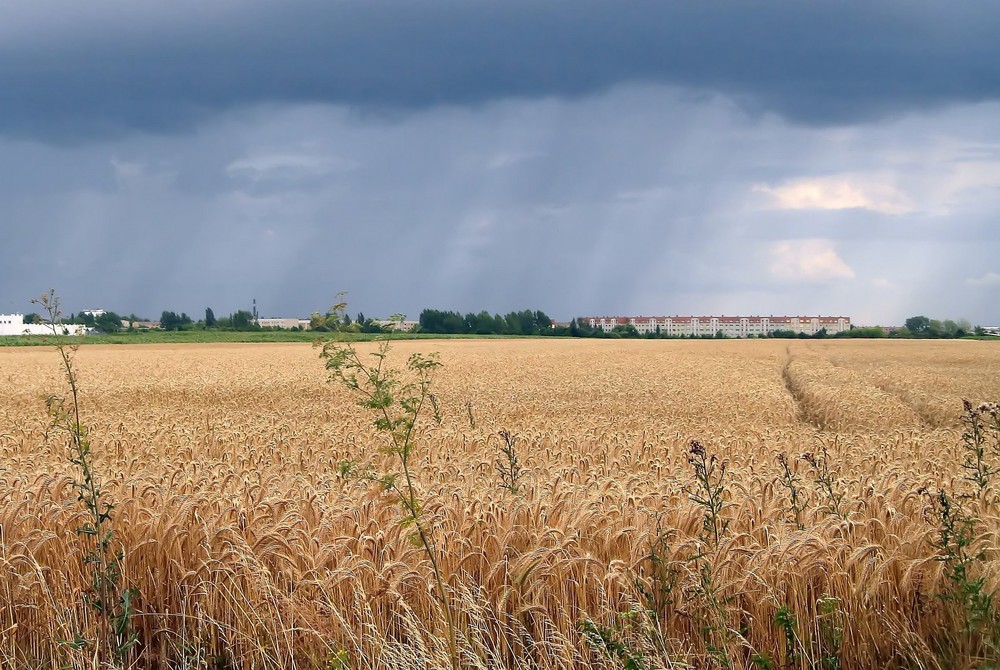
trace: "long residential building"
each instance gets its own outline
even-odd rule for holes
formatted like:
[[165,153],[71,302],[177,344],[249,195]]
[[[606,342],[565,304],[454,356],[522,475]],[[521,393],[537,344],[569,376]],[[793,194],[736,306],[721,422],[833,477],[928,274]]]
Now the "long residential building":
[[723,336],[735,338],[766,335],[776,331],[789,331],[811,335],[817,334],[822,330],[831,335],[851,329],[850,316],[772,316],[612,316],[578,317],[577,321],[588,325],[592,328],[610,332],[617,326],[633,325],[640,334],[658,333],[668,337],[691,336],[713,336],[721,332]]

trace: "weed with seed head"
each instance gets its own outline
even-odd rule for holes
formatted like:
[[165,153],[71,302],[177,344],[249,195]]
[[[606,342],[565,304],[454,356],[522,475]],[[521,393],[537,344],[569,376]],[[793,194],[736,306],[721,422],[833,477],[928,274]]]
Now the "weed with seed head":
[[703,520],[701,537],[713,550],[717,549],[722,535],[728,527],[730,520],[722,518],[722,512],[726,504],[724,500],[724,478],[728,465],[727,460],[719,461],[715,454],[709,455],[703,445],[697,440],[691,440],[688,457],[688,462],[693,468],[696,481],[696,489],[688,492],[690,500],[703,509]]
[[[78,494],[78,499],[87,509],[89,521],[77,529],[78,535],[89,540],[89,548],[83,559],[90,575],[90,587],[83,597],[85,603],[98,617],[100,632],[98,639],[89,641],[80,631],[70,640],[61,641],[71,649],[81,650],[94,645],[97,656],[105,662],[123,663],[138,640],[132,625],[137,589],[121,587],[124,548],[116,542],[113,524],[113,505],[109,500],[94,469],[92,446],[87,429],[81,421],[79,382],[75,364],[76,345],[67,346],[56,338],[54,347],[60,356],[68,390],[66,397],[51,395],[44,400],[53,428],[67,436],[71,462],[79,477],[72,483]],[[58,324],[61,319],[60,301],[53,289],[31,302],[41,307],[55,336],[59,335]]]
[[938,552],[937,560],[944,564],[946,578],[950,584],[949,590],[937,595],[941,601],[955,603],[962,614],[962,638],[965,644],[955,644],[952,640],[947,645],[951,652],[956,654],[964,647],[971,651],[980,644],[996,656],[1000,651],[1000,643],[997,616],[982,568],[985,552],[977,547],[976,536],[977,519],[964,509],[959,499],[942,490],[931,496],[932,512],[937,525],[936,538],[933,544]]
[[845,493],[840,490],[839,480],[830,468],[830,459],[827,448],[823,446],[819,455],[812,452],[803,454],[802,458],[812,467],[816,485],[829,501],[826,508],[829,513],[843,520],[848,519],[844,507]]
[[724,668],[732,667],[731,654],[729,649],[733,634],[726,623],[731,598],[723,597],[716,583],[714,561],[719,550],[722,537],[728,528],[730,520],[723,517],[725,502],[725,477],[729,463],[708,452],[699,440],[690,440],[687,460],[692,467],[696,482],[694,490],[688,490],[688,498],[702,509],[702,527],[699,537],[704,547],[693,558],[696,567],[697,579],[694,591],[706,606],[706,613],[702,628],[702,633],[710,659],[717,665]]
[[987,461],[987,434],[992,430],[995,442],[994,453],[1000,445],[1000,412],[996,403],[984,403],[974,407],[970,400],[963,401],[964,411],[961,419],[964,429],[962,437],[965,456],[962,467],[966,472],[964,479],[974,485],[978,496],[983,498],[987,493],[992,479],[1000,470],[989,465]]
[[681,571],[676,561],[671,558],[670,551],[671,538],[674,531],[666,527],[661,514],[656,517],[655,533],[649,541],[644,573],[635,579],[636,586],[645,606],[658,626],[662,628],[665,623],[667,609],[674,604],[675,592],[681,575]]
[[513,494],[519,494],[524,472],[516,448],[517,438],[506,430],[501,430],[498,434],[502,441],[499,447],[499,455],[495,464],[495,469],[500,479],[501,487]]
[[[458,668],[460,663],[454,614],[449,593],[445,585],[437,549],[430,533],[430,522],[425,518],[415,479],[412,460],[417,422],[430,400],[430,390],[433,372],[442,365],[435,355],[412,354],[407,361],[406,371],[412,378],[408,381],[404,380],[402,371],[390,367],[387,362],[390,346],[384,339],[370,356],[372,361],[365,361],[351,344],[333,338],[322,343],[321,355],[330,373],[330,380],[359,396],[359,405],[374,412],[374,427],[388,437],[387,452],[395,457],[399,472],[376,473],[370,469],[360,473],[353,462],[341,463],[340,474],[345,477],[355,476],[379,483],[384,489],[395,494],[404,514],[402,525],[413,529],[412,541],[423,549],[430,563],[438,596],[441,601],[448,631],[448,648],[453,668]],[[342,302],[330,309],[332,313],[342,312],[346,304]]]
[[804,525],[802,521],[802,516],[805,510],[805,505],[800,488],[801,478],[795,471],[790,464],[785,453],[778,453],[777,459],[781,468],[781,472],[778,478],[779,483],[788,490],[790,506],[792,512],[797,530],[804,530]]

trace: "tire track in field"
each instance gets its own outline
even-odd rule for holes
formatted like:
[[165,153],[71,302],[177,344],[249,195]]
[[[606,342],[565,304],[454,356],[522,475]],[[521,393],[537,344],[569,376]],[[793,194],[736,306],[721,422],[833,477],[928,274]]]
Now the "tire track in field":
[[793,376],[790,367],[795,358],[789,345],[786,349],[786,358],[781,373],[784,385],[793,401],[796,415],[798,421],[805,423],[818,430],[825,430],[824,422],[809,410],[809,399],[806,391]]
[[876,375],[866,379],[872,385],[884,392],[892,395],[905,405],[910,408],[919,419],[922,427],[932,429],[952,427],[958,424],[957,411],[954,419],[945,419],[926,402],[920,400],[911,393],[903,390]]
[[925,427],[925,417],[896,394],[879,387],[871,379],[848,366],[839,366],[820,353],[807,348],[805,352],[794,350],[789,345],[782,371],[783,381],[795,404],[799,421],[821,431],[831,432],[883,431],[895,427]]
[[854,367],[847,363],[839,356],[827,355],[826,359],[832,366],[844,369],[860,376],[867,384],[894,398],[903,405],[911,410],[919,422],[920,428],[935,429],[958,426],[958,412],[953,416],[941,411],[941,406],[934,407],[933,397],[917,392],[913,388],[901,383],[899,379],[893,377],[890,370],[871,367]]

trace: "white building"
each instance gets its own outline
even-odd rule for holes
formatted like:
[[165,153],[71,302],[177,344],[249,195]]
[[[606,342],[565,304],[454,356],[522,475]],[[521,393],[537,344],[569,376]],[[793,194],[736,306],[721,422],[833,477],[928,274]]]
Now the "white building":
[[850,317],[840,316],[831,317],[819,316],[666,316],[655,317],[631,316],[603,317],[579,317],[577,321],[588,325],[592,328],[610,332],[618,325],[633,325],[640,335],[658,333],[668,337],[691,336],[713,336],[720,332],[725,336],[735,338],[766,335],[775,331],[788,331],[812,335],[824,330],[831,335],[851,329]]
[[398,332],[411,332],[419,325],[419,321],[411,320],[396,321],[385,319],[374,319],[373,321],[382,328],[386,328]]
[[[23,314],[16,313],[14,314],[0,314],[0,336],[31,335],[53,335],[53,328],[47,324],[24,324]],[[90,331],[86,326],[75,324],[56,324],[57,334],[74,335],[85,335]]]
[[263,328],[268,328],[291,329],[298,328],[305,330],[310,328],[310,320],[306,319],[290,318],[259,318],[256,323]]

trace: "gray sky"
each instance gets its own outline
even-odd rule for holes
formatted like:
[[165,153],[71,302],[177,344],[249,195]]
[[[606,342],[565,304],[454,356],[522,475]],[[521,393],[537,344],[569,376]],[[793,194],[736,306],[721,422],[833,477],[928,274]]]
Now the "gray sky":
[[856,323],[898,323],[914,313],[1000,325],[1000,226],[1000,5],[983,2],[768,2],[742,3],[440,0],[322,1],[235,0],[128,3],[117,0],[35,0],[0,4],[0,311],[30,311],[29,298],[55,287],[69,311],[95,307],[156,317],[166,308],[200,317],[208,305],[221,315],[257,301],[264,316],[309,315],[346,289],[351,313],[417,315],[421,307],[499,312],[532,307],[564,320],[583,314],[789,313],[850,315]]

